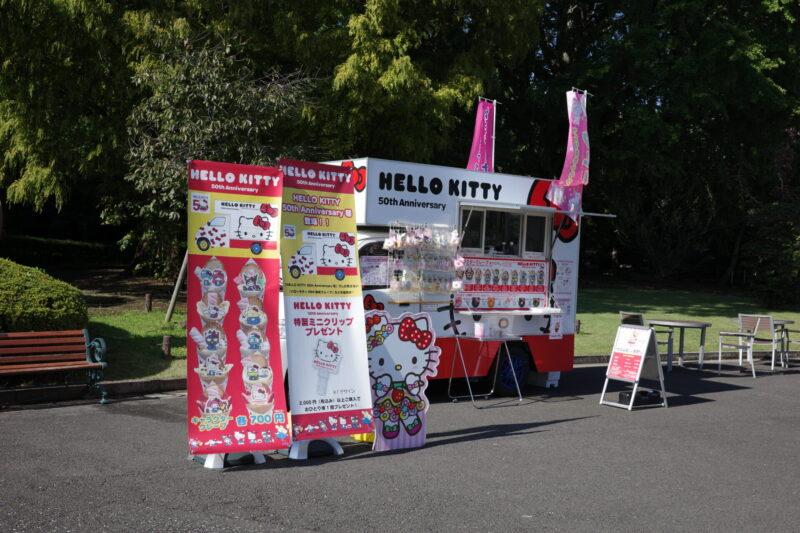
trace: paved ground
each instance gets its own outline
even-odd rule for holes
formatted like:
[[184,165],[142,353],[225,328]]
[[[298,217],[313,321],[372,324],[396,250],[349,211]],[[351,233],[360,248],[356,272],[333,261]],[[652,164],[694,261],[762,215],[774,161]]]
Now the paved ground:
[[0,521],[8,531],[364,531],[389,528],[425,531],[528,531],[532,530],[599,531],[797,531],[800,523],[800,448],[800,368],[776,375],[760,375],[756,380],[729,367],[720,379],[714,373],[678,368],[667,378],[670,406],[630,412],[598,404],[604,367],[582,367],[564,375],[559,390],[529,390],[530,397],[520,406],[476,411],[468,402],[450,403],[439,390],[429,413],[429,444],[423,449],[378,455],[363,444],[347,441],[344,456],[300,462],[270,454],[265,465],[246,465],[214,472],[186,459],[185,398],[182,394],[135,398],[103,406],[92,403],[50,405],[0,411]]

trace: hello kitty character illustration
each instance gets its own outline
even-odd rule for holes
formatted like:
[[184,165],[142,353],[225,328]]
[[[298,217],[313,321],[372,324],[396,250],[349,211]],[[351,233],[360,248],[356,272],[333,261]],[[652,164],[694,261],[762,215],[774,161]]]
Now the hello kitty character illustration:
[[267,216],[258,215],[254,217],[239,216],[238,225],[235,234],[237,239],[257,241],[261,241],[270,240],[272,233],[271,227],[272,225]]
[[343,355],[339,343],[331,339],[318,339],[317,345],[314,351],[314,357],[311,364],[317,369],[318,376],[317,389],[317,394],[322,395],[327,394],[328,382],[331,374],[338,374]]
[[354,260],[352,251],[348,245],[344,243],[338,243],[335,245],[322,245],[322,256],[320,260],[321,265],[329,267],[350,267],[353,263]]
[[366,330],[370,377],[372,382],[373,412],[376,419],[376,436],[374,447],[376,451],[424,446],[425,438],[425,414],[428,404],[425,394],[429,377],[436,375],[440,350],[435,344],[435,334],[431,326],[430,316],[424,313],[418,314],[405,313],[397,319],[382,311],[374,311],[366,314]]
[[224,319],[229,309],[229,302],[226,301],[218,302],[217,293],[209,293],[206,295],[208,302],[200,299],[197,303],[197,311],[203,322],[204,327],[210,323],[221,323]]

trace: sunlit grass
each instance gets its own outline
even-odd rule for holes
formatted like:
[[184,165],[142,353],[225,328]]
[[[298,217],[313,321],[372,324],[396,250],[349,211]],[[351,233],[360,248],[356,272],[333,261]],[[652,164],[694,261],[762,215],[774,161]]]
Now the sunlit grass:
[[[183,325],[186,319],[185,313],[176,313],[169,324],[164,324],[165,315],[161,312],[128,311],[116,312],[93,310],[90,314],[89,330],[92,337],[103,337],[108,344],[107,367],[105,374],[105,380],[186,377],[186,332]],[[161,346],[164,335],[171,335],[171,359],[163,358]]]
[[[647,318],[680,319],[709,322],[713,325],[706,331],[706,353],[716,351],[718,331],[735,329],[735,319],[738,313],[772,314],[779,318],[793,320],[800,325],[800,308],[772,309],[760,306],[756,300],[740,294],[722,294],[690,291],[612,288],[579,290],[577,319],[581,321],[581,332],[576,337],[576,355],[609,354],[619,325],[619,310],[641,312]],[[186,349],[185,312],[175,313],[170,324],[165,325],[163,312],[126,311],[120,312],[95,309],[91,312],[89,328],[91,335],[104,337],[109,345],[107,380],[182,377],[186,376]],[[685,352],[697,351],[699,343],[699,330],[686,330]],[[163,335],[172,335],[172,359],[166,359],[160,354]]]
[[[576,354],[610,354],[619,322],[619,311],[643,312],[645,319],[679,319],[712,323],[706,331],[705,352],[716,351],[718,332],[735,330],[738,313],[759,314],[770,314],[777,318],[793,320],[800,325],[800,307],[773,309],[761,306],[756,300],[745,295],[679,290],[636,289],[616,287],[612,288],[583,289],[579,291],[577,317],[581,322],[581,333],[576,336]],[[698,351],[700,335],[699,330],[686,329],[685,352]]]

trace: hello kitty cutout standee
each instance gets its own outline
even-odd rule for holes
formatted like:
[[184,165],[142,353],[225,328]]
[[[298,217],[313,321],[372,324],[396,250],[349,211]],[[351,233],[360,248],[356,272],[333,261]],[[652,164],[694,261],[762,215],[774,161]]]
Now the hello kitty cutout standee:
[[429,315],[425,313],[417,314],[406,313],[395,319],[383,311],[373,311],[366,314],[366,334],[376,432],[374,447],[375,451],[419,447],[425,445],[426,429],[426,414],[428,403],[425,393],[429,378],[436,375],[440,352],[440,348],[435,345],[435,335]]

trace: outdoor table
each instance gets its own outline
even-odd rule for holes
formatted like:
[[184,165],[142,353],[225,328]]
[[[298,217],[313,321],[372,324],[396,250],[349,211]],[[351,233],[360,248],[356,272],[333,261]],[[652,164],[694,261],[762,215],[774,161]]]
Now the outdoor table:
[[[513,375],[518,394],[518,403],[522,403],[523,399],[520,385],[513,370],[513,363],[508,345],[508,341],[521,341],[523,337],[510,335],[489,336],[455,335],[456,343],[456,353],[452,360],[450,376],[448,383],[448,396],[455,400],[469,397],[474,407],[480,409],[488,407],[495,407],[509,402],[504,401],[497,404],[486,406],[480,406],[476,404],[461,346],[461,340],[466,340],[477,341],[481,343],[481,353],[488,346],[490,342],[500,342],[502,348],[498,353],[497,358],[502,357],[502,349],[504,349],[506,355]],[[458,396],[452,396],[451,391],[456,357],[460,360],[464,373],[468,391],[468,395]],[[494,385],[500,364],[499,359],[495,365],[495,370],[492,382],[492,388],[489,392],[482,394],[488,398],[494,391]]]
[[[700,342],[698,359],[699,367],[702,371],[703,365],[705,348],[704,347],[706,332],[706,328],[711,327],[712,323],[669,319],[651,319],[647,321],[650,326],[660,326],[672,329],[679,329],[679,346],[678,351],[679,361],[679,365],[683,367],[684,359],[684,335],[685,329],[700,329]],[[672,351],[670,350],[668,355],[667,366],[667,371],[671,373],[672,367]]]

